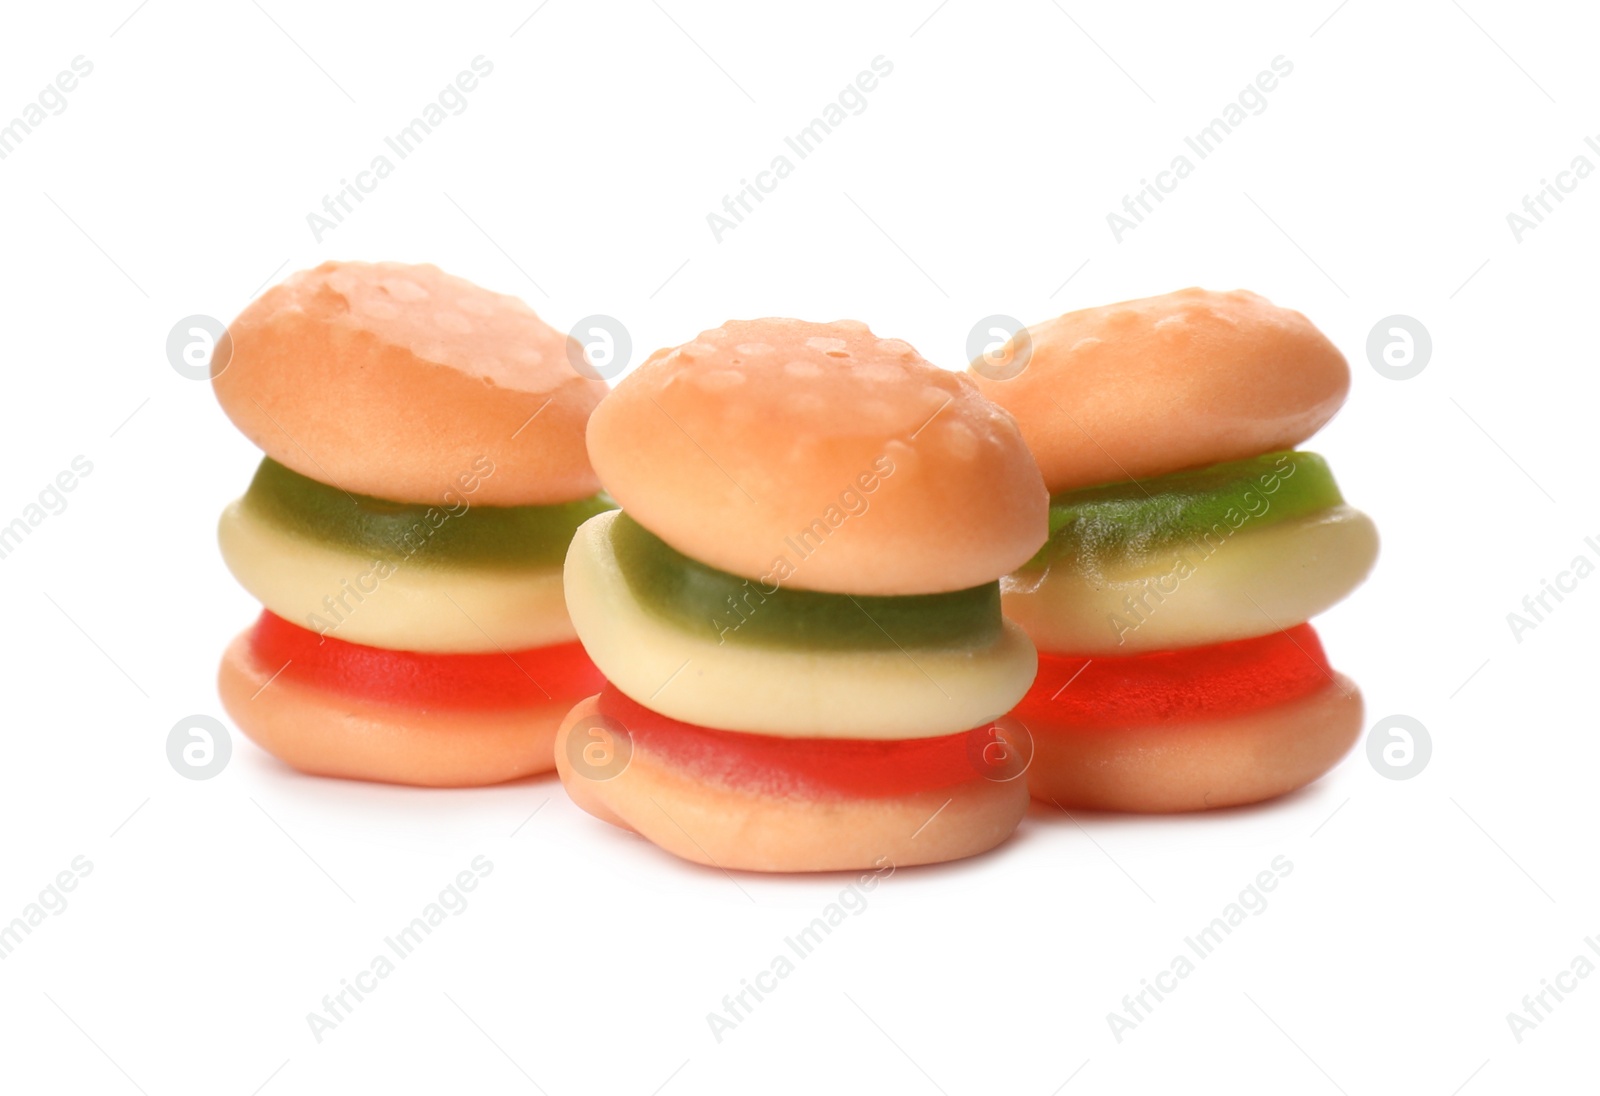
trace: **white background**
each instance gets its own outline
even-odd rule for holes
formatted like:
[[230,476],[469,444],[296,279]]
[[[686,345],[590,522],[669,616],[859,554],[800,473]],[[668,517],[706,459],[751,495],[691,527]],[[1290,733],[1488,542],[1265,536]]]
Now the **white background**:
[[[8,7],[0,40],[0,119],[10,119],[80,53],[95,70],[0,166],[0,293],[5,379],[0,523],[11,520],[78,454],[95,470],[0,568],[6,750],[0,770],[0,921],[15,916],[78,854],[94,864],[70,900],[0,965],[0,1089],[81,1092],[779,1092],[1112,1093],[1157,1091],[1491,1093],[1592,1088],[1600,977],[1590,978],[1519,1044],[1505,1018],[1600,933],[1594,868],[1594,634],[1600,579],[1587,580],[1519,644],[1505,617],[1600,534],[1592,481],[1598,178],[1589,178],[1519,244],[1505,216],[1600,134],[1595,16],[1575,4],[1334,1],[1298,4],[813,3],[777,10],[688,0],[438,5],[127,1]],[[737,316],[857,317],[956,368],[975,320],[998,311],[1025,319],[1188,285],[1252,288],[1312,316],[1352,359],[1348,407],[1313,443],[1385,537],[1373,579],[1317,624],[1335,664],[1363,686],[1369,718],[1409,713],[1432,731],[1432,763],[1413,780],[1385,780],[1359,751],[1312,789],[1260,808],[1158,820],[1034,812],[1005,848],[971,863],[897,873],[720,1044],[705,1020],[841,890],[847,878],[732,877],[682,864],[572,808],[553,777],[477,792],[435,792],[304,779],[236,736],[232,764],[209,782],[183,780],[167,763],[164,740],[178,718],[220,711],[212,678],[222,647],[258,610],[219,561],[213,523],[259,459],[199,384],[170,369],[163,344],[181,316],[232,317],[265,283],[330,257],[426,261],[524,298],[558,328],[594,312],[621,317],[642,354]],[[495,865],[471,902],[318,1045],[305,1020],[477,854]],[[305,217],[480,53],[494,73],[343,225],[316,242]],[[894,73],[742,226],[717,243],[705,218],[880,53]],[[1280,54],[1294,73],[1144,224],[1118,244],[1105,217]],[[1105,1020],[1278,854],[1295,869],[1256,915],[1119,1044]],[[1435,353],[1420,377],[1396,383],[1366,363],[1368,330],[1398,312],[1430,329]]]

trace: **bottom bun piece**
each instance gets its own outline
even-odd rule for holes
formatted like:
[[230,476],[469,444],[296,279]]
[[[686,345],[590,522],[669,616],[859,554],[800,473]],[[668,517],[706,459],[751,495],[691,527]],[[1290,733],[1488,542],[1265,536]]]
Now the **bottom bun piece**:
[[1249,804],[1285,795],[1322,777],[1347,754],[1360,735],[1365,709],[1356,683],[1329,668],[1319,640],[1308,624],[1266,637],[1180,651],[1090,660],[1044,654],[1039,681],[1013,714],[1031,736],[1034,754],[1026,776],[1032,796],[1061,807],[1147,813],[1196,811]]
[[895,740],[800,739],[715,730],[684,724],[645,709],[609,685],[601,694],[582,701],[563,720],[555,745],[556,767],[573,802],[595,817],[637,833],[680,858],[718,868],[770,872],[805,872],[885,868],[956,860],[993,849],[1011,834],[1028,808],[1027,789],[1004,725],[934,738]]
[[265,613],[257,625],[238,636],[228,647],[219,669],[218,688],[225,710],[238,728],[258,745],[292,767],[313,775],[429,787],[460,787],[492,785],[553,770],[555,732],[575,699],[605,682],[573,644],[488,655],[436,655],[389,651],[325,639]]

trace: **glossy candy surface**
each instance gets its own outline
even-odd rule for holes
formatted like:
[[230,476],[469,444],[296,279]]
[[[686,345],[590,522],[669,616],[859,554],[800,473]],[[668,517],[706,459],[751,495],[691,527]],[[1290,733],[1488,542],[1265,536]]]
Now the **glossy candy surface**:
[[[1028,790],[1023,779],[988,780],[954,754],[956,740],[966,752],[969,735],[957,733],[949,743],[910,743],[902,760],[927,786],[901,784],[888,757],[902,747],[858,753],[812,742],[790,752],[780,742],[734,745],[728,739],[755,739],[753,735],[658,734],[647,728],[642,743],[625,758],[609,749],[595,750],[600,769],[590,766],[584,752],[602,743],[594,737],[600,696],[577,703],[556,736],[555,758],[565,789],[578,806],[598,818],[641,835],[667,851],[688,860],[726,870],[797,872],[868,869],[882,876],[909,865],[951,860],[983,852],[1006,840],[1028,809]],[[837,762],[860,761],[856,773],[837,771]],[[819,747],[833,764],[813,766]],[[964,766],[971,777],[949,782]],[[745,764],[755,766],[755,779],[742,771]],[[612,730],[608,745],[616,748],[619,736]]]
[[1112,484],[1060,494],[1052,501],[1052,538],[1029,565],[1001,581],[1006,615],[1025,627],[1042,651],[1117,655],[1207,645],[1267,634],[1303,623],[1338,602],[1363,581],[1376,560],[1379,538],[1369,517],[1345,504],[1324,460],[1313,453],[1287,451],[1146,480]]
[[1028,327],[1026,366],[1008,379],[991,379],[994,371],[980,360],[971,370],[981,392],[1014,415],[1052,493],[1124,479],[1148,477],[1289,448],[1316,433],[1344,403],[1351,380],[1344,355],[1303,315],[1245,290],[1221,292],[1189,287],[1172,293],[1079,310]]
[[1027,567],[1037,567],[1057,559],[1069,559],[1076,568],[1091,571],[1136,565],[1169,548],[1206,538],[1225,539],[1234,529],[1248,523],[1254,530],[1344,504],[1344,500],[1324,459],[1315,453],[1284,451],[1143,480],[1120,482],[1053,495],[1050,508],[1050,539]]
[[725,787],[746,789],[766,795],[820,798],[887,796],[938,788],[982,778],[976,758],[981,757],[981,742],[975,741],[986,729],[928,738],[891,740],[783,737],[710,729],[667,718],[637,703],[610,685],[599,694],[596,711],[630,736],[632,749],[650,755],[688,777]]
[[438,505],[400,503],[350,493],[303,476],[269,458],[262,462],[246,494],[225,510],[218,531],[225,560],[239,581],[272,612],[306,628],[368,646],[435,652],[476,652],[549,646],[574,639],[562,596],[559,567],[576,528],[589,517],[614,507],[603,495],[547,506],[499,507],[475,505],[465,488]]
[[492,466],[472,501],[485,505],[516,506],[558,503],[594,495],[599,485],[585,453],[584,432],[591,412],[608,390],[604,382],[575,368],[585,360],[578,342],[545,323],[521,300],[485,289],[426,264],[328,262],[290,276],[255,299],[228,327],[231,353],[212,357],[212,382],[217,399],[234,424],[269,456],[301,473],[360,495],[437,505],[474,470]]
[[[1025,694],[1037,668],[1033,647],[1019,626],[1003,620],[993,638],[965,645],[953,640],[934,646],[885,646],[870,648],[740,642],[708,619],[685,626],[645,606],[628,580],[609,533],[620,511],[594,517],[579,529],[568,555],[564,578],[567,606],[579,638],[603,674],[625,694],[674,719],[716,729],[798,737],[905,739],[957,733],[999,718]],[[752,621],[765,610],[755,607]]]
[[404,650],[440,652],[484,652],[546,646],[576,638],[566,612],[560,568],[549,565],[445,567],[424,565],[418,558],[427,550],[400,557],[378,557],[290,531],[240,500],[227,507],[219,521],[218,538],[224,561],[239,583],[273,613],[301,626],[360,644]]
[[764,584],[718,570],[680,553],[621,511],[609,527],[610,546],[633,594],[640,604],[672,624],[689,631],[707,629],[722,642],[808,649],[872,650],[937,647],[979,647],[997,642],[1003,627],[998,581],[944,594],[885,596],[833,594]]
[[440,504],[400,503],[348,492],[300,474],[267,457],[260,465],[241,503],[288,533],[316,540],[332,547],[384,559],[406,558],[422,566],[453,567],[489,566],[498,567],[560,566],[576,528],[595,514],[615,508],[603,495],[553,505],[505,507],[476,505],[471,492],[457,491]]
[[577,642],[509,652],[471,653],[427,653],[370,647],[323,636],[293,625],[267,610],[249,633],[252,654],[263,664],[282,667],[282,677],[321,688],[358,695],[374,701],[423,708],[492,709],[589,696],[606,683]]
[[561,721],[577,698],[595,687],[600,678],[575,644],[505,655],[428,655],[363,647],[321,637],[265,613],[255,626],[236,637],[225,653],[218,674],[219,695],[235,725],[262,748],[296,769],[316,775],[434,787],[481,786],[546,772],[554,767],[553,741]]
[[1027,725],[1135,726],[1244,713],[1305,696],[1326,686],[1334,677],[1319,638],[1311,625],[1305,625],[1260,637],[1202,647],[1148,653],[1124,657],[1104,656],[1091,658],[1042,653],[1036,682],[1013,713]]
[[864,323],[769,318],[725,323],[676,348],[660,350],[623,378],[595,411],[587,433],[588,450],[605,489],[644,526],[681,552],[720,570],[754,579],[773,575],[788,588],[854,595],[915,595],[963,590],[992,581],[1031,557],[1045,535],[1047,498],[1042,477],[1011,416],[983,398],[968,377],[934,366],[903,340],[879,338]]
[[1355,683],[1331,669],[1313,628],[1303,625],[1273,635],[1205,647],[1121,657],[1076,658],[1042,655],[1039,679],[1012,715],[1028,730],[1034,753],[1026,777],[1032,796],[1063,807],[1159,813],[1202,810],[1256,802],[1288,793],[1321,777],[1347,753],[1362,728],[1364,707]]

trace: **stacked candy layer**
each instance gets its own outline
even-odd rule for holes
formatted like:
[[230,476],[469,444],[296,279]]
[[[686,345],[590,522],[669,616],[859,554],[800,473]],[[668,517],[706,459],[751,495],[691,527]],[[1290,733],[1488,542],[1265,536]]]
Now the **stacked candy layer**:
[[1362,724],[1362,701],[1354,684],[1332,670],[1308,619],[1342,599],[1364,579],[1377,557],[1377,533],[1367,516],[1347,506],[1323,458],[1294,449],[1337,412],[1349,388],[1348,366],[1339,351],[1302,316],[1249,293],[1190,290],[1068,314],[1026,330],[994,361],[973,363],[983,393],[1015,414],[1052,493],[1049,543],[1004,582],[1006,613],[1025,627],[1041,650],[1039,678],[1015,712],[1036,745],[1028,782],[1035,796],[1067,806],[1140,811],[1192,810],[1254,802],[1286,793],[1323,775],[1351,747]]
[[611,685],[573,709],[562,728],[555,755],[564,784],[577,804],[692,861],[755,870],[829,870],[949,860],[990,849],[1011,833],[1026,809],[1027,792],[993,723],[1025,695],[1037,669],[1034,649],[1020,628],[1002,618],[998,578],[1032,557],[1046,537],[1047,492],[1012,418],[982,398],[967,378],[927,364],[906,342],[876,338],[862,323],[730,322],[675,350],[659,352],[617,386],[588,425],[588,450],[603,484],[624,509],[593,518],[579,530],[565,564],[568,606],[578,634]]
[[584,452],[584,429],[606,386],[575,371],[576,344],[541,321],[525,304],[424,265],[327,263],[289,278],[252,303],[230,327],[231,354],[213,362],[213,388],[228,417],[267,454],[246,493],[223,513],[219,533],[224,558],[236,577],[266,607],[259,620],[228,647],[218,680],[223,703],[238,726],[267,750],[300,770],[325,775],[434,786],[491,784],[552,769],[556,726],[574,701],[604,684],[578,643],[564,604],[560,567],[573,532],[583,521],[610,508]]

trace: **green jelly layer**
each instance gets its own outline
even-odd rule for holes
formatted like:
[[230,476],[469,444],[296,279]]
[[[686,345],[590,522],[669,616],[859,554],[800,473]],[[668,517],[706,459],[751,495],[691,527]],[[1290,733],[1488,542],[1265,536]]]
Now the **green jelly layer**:
[[1170,475],[1076,490],[1053,496],[1050,506],[1050,540],[1026,567],[1036,569],[1057,560],[1071,560],[1093,569],[1145,562],[1150,556],[1178,545],[1226,539],[1231,533],[1255,530],[1342,504],[1344,500],[1322,456],[1310,452],[1284,451]]
[[622,512],[610,525],[610,544],[633,597],[648,610],[677,627],[733,644],[835,650],[915,649],[987,646],[1001,637],[1002,617],[998,581],[950,593],[906,596],[845,595],[788,588],[720,571],[682,554]]
[[604,494],[550,506],[495,507],[472,505],[469,494],[456,495],[450,504],[429,505],[397,502],[350,493],[299,474],[268,458],[261,463],[243,500],[255,513],[291,533],[365,556],[445,567],[560,567],[577,527],[594,515],[617,508]]

